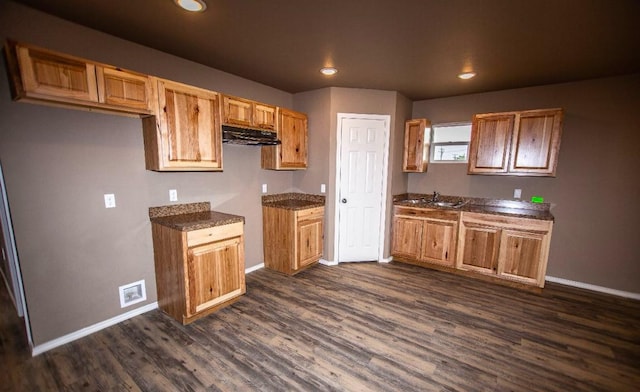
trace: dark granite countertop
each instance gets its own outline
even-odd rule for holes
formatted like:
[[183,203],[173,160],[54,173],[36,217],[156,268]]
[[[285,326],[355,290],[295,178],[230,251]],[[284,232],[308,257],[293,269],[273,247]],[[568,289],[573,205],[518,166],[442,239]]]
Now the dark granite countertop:
[[191,231],[240,222],[244,222],[244,217],[210,210],[210,202],[201,202],[199,203],[193,203],[153,207],[149,207],[149,214],[151,222],[182,231]]
[[301,210],[310,208],[321,207],[325,205],[325,197],[326,196],[300,193],[285,193],[281,194],[267,195],[262,196],[262,205],[268,207],[272,207],[293,210]]
[[491,214],[534,219],[553,221],[554,218],[550,211],[550,203],[535,203],[524,201],[480,198],[440,195],[438,199],[440,201],[456,203],[452,206],[439,206],[430,202],[432,198],[432,194],[418,194],[411,193],[396,195],[393,197],[394,205],[423,208],[431,208],[451,210],[465,212],[470,212]]

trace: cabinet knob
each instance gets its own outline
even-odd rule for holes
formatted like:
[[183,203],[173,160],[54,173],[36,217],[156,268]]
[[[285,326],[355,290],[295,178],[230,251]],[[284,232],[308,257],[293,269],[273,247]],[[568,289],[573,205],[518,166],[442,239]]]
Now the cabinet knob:
[[345,198],[344,198],[340,201],[343,203],[347,203],[347,199]]

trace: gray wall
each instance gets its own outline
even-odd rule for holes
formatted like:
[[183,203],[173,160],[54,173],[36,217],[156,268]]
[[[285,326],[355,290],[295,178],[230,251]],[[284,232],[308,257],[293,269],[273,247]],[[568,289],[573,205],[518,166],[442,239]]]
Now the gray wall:
[[637,220],[640,216],[640,166],[638,156],[640,149],[640,75],[603,79],[414,102],[413,118],[427,117],[434,123],[469,121],[474,113],[561,107],[565,110],[562,139],[556,178],[480,176],[466,174],[466,164],[431,164],[426,174],[409,174],[409,192],[429,193],[436,190],[445,194],[512,199],[514,188],[522,188],[523,200],[539,194],[552,204],[552,211],[556,219],[552,239],[547,275],[629,292],[640,293],[640,249],[637,244],[640,237]]
[[[295,106],[308,114],[310,127],[310,143],[313,147],[310,152],[308,171],[294,174],[294,186],[306,192],[317,193],[321,183],[327,184],[325,224],[325,248],[323,257],[327,260],[334,261],[334,232],[336,203],[335,196],[336,173],[337,117],[338,113],[346,113],[390,115],[390,144],[387,191],[389,209],[393,192],[401,193],[406,190],[407,175],[401,172],[402,154],[398,149],[403,147],[404,123],[410,117],[411,103],[407,98],[395,92],[363,89],[335,88],[327,88],[294,95]],[[385,227],[386,239],[384,256],[388,257],[390,253],[389,242],[390,219],[388,215]]]
[[[157,300],[148,207],[169,204],[168,189],[178,189],[179,202],[210,201],[215,210],[242,215],[246,218],[246,264],[249,268],[262,262],[261,183],[268,183],[270,193],[291,191],[292,173],[260,170],[260,148],[249,146],[224,146],[224,173],[158,173],[145,170],[141,119],[44,106],[11,101],[5,67],[3,61],[0,82],[0,157],[3,166],[24,283],[34,342],[40,344]],[[73,24],[4,0],[0,5],[0,37],[3,41],[8,37],[48,48],[201,87],[249,98],[284,107],[292,107],[292,95]],[[118,286],[145,278],[148,301],[123,309],[119,305]],[[103,193],[115,193],[118,208],[104,209]]]

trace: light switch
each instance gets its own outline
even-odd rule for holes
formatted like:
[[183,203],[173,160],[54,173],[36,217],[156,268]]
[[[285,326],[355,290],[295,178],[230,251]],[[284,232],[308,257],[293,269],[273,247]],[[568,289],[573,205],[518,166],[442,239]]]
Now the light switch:
[[172,201],[178,201],[177,189],[170,189],[169,192],[169,200]]
[[322,193],[326,193],[326,186],[325,184],[321,184],[320,191]]
[[106,208],[115,208],[116,206],[115,195],[113,194],[104,194],[105,209]]
[[267,193],[267,184],[262,184],[262,193]]
[[522,190],[520,189],[516,189],[515,188],[513,197],[517,199],[520,199],[522,194]]

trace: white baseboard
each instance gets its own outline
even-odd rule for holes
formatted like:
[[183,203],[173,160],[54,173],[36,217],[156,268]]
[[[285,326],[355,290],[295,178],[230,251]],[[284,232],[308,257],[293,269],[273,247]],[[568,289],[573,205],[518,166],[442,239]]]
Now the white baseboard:
[[136,316],[158,308],[158,303],[155,302],[141,307],[100,322],[63,336],[33,347],[32,350],[32,356],[35,356],[60,346],[71,342],[101,330],[119,323]]
[[546,281],[579,288],[586,289],[592,291],[600,292],[617,296],[634,299],[636,300],[640,300],[640,293],[636,293],[613,289],[601,286],[574,281],[566,279],[549,276],[545,276]]
[[245,274],[247,274],[264,268],[264,263],[262,263],[245,269]]
[[338,265],[338,262],[336,261],[329,261],[324,259],[320,259],[319,262],[321,264],[328,266],[334,266]]
[[393,259],[393,257],[391,256],[387,258],[384,258],[378,261],[380,263],[390,263]]

